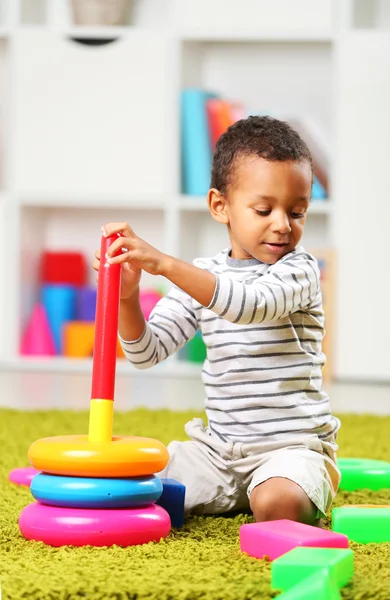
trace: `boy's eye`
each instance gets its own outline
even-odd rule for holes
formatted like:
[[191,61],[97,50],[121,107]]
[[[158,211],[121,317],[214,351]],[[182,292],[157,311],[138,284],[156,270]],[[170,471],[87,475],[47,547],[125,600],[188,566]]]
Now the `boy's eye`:
[[259,210],[261,209],[255,209],[256,214],[263,216],[268,216],[271,212],[271,210],[267,209]]
[[300,213],[296,212],[292,212],[291,215],[293,219],[298,219],[303,218],[305,213],[301,212]]

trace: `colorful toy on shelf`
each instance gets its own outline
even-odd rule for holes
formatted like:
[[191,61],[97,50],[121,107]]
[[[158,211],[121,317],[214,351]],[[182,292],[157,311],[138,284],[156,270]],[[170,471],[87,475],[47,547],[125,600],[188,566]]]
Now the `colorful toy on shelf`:
[[[95,335],[95,323],[89,322],[69,321],[63,325],[63,355],[70,358],[89,358],[93,356],[94,341]],[[117,342],[117,349],[116,353],[117,357],[123,358],[124,356],[118,337]]]
[[81,252],[65,251],[53,251],[45,250],[42,254],[41,259],[40,280],[42,284],[61,284],[79,286],[86,285],[87,279],[87,270],[85,257]]
[[[139,480],[128,481],[125,493],[118,478],[144,478],[150,487],[159,485],[151,476],[163,469],[169,461],[168,451],[162,443],[153,439],[141,437],[121,437],[112,435],[120,279],[120,265],[110,265],[102,260],[100,265],[97,297],[89,429],[88,435],[71,435],[45,438],[38,440],[31,445],[28,453],[30,461],[35,468],[43,472],[38,477],[37,486],[32,480],[31,487],[46,504],[35,502],[24,508],[20,515],[19,526],[24,537],[56,546],[71,544],[77,546],[88,545],[103,546],[115,544],[125,546],[160,540],[168,535],[171,525],[169,514],[160,506],[151,502],[147,506],[135,507],[133,499],[140,491]],[[120,495],[122,508],[91,508],[88,501],[87,482],[81,478],[92,478],[93,507],[104,493]],[[80,485],[79,503],[76,490],[69,498],[69,480],[76,476]],[[101,239],[101,257],[105,255],[116,236]],[[44,479],[53,476],[66,476],[67,482],[59,481],[55,492],[51,491],[53,480]],[[128,500],[127,507],[122,507],[124,494]],[[64,506],[67,497],[71,505]],[[109,498],[108,505],[113,506]]]
[[258,558],[263,558],[267,556],[271,561],[288,552],[297,546],[312,547],[337,548],[348,548],[348,538],[344,535],[309,525],[285,519],[272,521],[245,524],[240,527],[240,543],[241,551],[245,552],[251,556]]
[[41,294],[42,302],[45,307],[51,330],[53,334],[57,354],[61,354],[63,349],[63,327],[66,322],[75,319],[75,312],[76,288],[70,285],[50,285],[44,284],[41,289]]
[[75,320],[85,322],[95,322],[96,308],[96,304],[97,292],[96,287],[85,286],[77,289],[76,292],[76,297]]
[[56,354],[56,349],[54,340],[45,308],[42,304],[38,303],[34,308],[28,324],[22,338],[20,352],[23,355],[29,356],[33,355],[40,356],[52,356]]
[[369,489],[375,491],[384,488],[390,488],[390,462],[359,458],[338,458],[338,466],[341,472],[340,490],[352,491],[363,489]]
[[145,289],[141,289],[140,294],[140,303],[142,312],[145,320],[149,319],[150,314],[157,303],[161,298],[162,294],[156,290],[147,288]]
[[334,508],[332,512],[332,527],[333,531],[343,533],[348,536],[350,540],[359,543],[368,543],[372,542],[377,543],[386,542],[390,542],[390,506],[383,506],[368,507],[363,505],[361,506],[347,506]]

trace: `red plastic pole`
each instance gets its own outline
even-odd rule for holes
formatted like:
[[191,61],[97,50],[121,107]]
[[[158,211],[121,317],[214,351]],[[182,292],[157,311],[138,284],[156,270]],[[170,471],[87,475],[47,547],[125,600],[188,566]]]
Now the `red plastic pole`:
[[118,236],[101,237],[101,256],[98,276],[94,345],[91,399],[97,399],[114,400],[116,360],[118,329],[118,318],[119,308],[121,264],[110,265],[106,261],[105,256],[108,249]]

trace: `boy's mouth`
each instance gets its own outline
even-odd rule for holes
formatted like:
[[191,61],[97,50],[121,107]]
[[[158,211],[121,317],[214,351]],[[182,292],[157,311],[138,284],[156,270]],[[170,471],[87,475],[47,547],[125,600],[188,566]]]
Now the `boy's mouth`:
[[271,243],[263,242],[263,243],[267,248],[268,250],[272,252],[277,253],[284,249],[289,244],[285,243]]

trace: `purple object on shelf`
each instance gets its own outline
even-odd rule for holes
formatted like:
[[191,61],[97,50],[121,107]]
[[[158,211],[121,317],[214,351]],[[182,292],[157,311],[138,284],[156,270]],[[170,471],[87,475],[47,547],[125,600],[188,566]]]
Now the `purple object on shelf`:
[[83,321],[94,322],[95,320],[96,303],[97,291],[96,287],[81,287],[77,289],[76,298],[76,320]]

